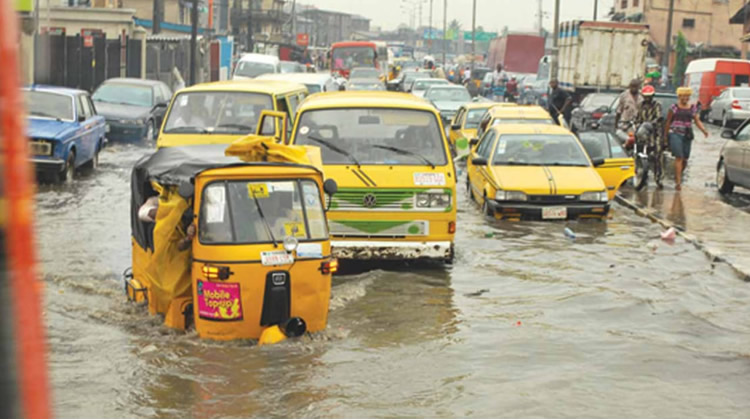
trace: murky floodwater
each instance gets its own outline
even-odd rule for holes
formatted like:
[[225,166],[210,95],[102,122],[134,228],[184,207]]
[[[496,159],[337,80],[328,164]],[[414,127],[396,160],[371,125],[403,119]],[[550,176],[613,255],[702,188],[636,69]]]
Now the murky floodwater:
[[55,414],[64,417],[541,417],[750,417],[750,285],[738,280],[726,266],[709,262],[702,253],[680,239],[672,246],[658,240],[659,229],[617,205],[608,223],[570,223],[578,238],[574,243],[563,237],[564,224],[491,222],[482,218],[461,190],[456,264],[448,269],[432,266],[398,266],[335,277],[329,327],[324,333],[260,349],[241,343],[212,343],[162,328],[158,320],[126,302],[118,275],[130,265],[129,212],[129,167],[148,150],[116,145],[103,153],[99,172],[68,187],[41,187],[38,196],[38,238],[46,285],[46,308]]

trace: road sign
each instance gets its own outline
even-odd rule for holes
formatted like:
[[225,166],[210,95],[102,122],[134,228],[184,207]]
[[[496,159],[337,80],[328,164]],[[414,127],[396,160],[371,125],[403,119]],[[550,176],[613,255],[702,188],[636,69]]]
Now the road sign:
[[298,46],[305,46],[305,47],[309,45],[309,34],[305,33],[300,33],[298,34],[297,35],[296,42]]
[[14,0],[16,13],[17,12],[22,12],[31,13],[33,10],[33,1],[31,0]]
[[93,36],[89,35],[87,35],[83,37],[83,44],[84,48],[89,48],[93,47]]

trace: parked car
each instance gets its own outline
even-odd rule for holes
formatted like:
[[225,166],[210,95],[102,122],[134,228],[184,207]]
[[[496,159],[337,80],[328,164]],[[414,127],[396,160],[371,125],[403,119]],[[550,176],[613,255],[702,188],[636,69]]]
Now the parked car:
[[307,69],[305,66],[297,62],[291,61],[280,61],[279,63],[280,73],[305,73]]
[[[610,106],[608,111],[604,113],[602,117],[599,121],[599,130],[606,131],[614,134],[616,130],[615,125],[615,115],[617,107],[619,103],[619,95],[617,95]],[[654,96],[654,99],[660,103],[665,117],[668,110],[672,105],[677,103],[677,98],[676,94],[672,93],[657,92]]]
[[37,85],[24,89],[25,102],[28,109],[28,134],[33,163],[38,175],[55,183],[72,181],[77,168],[84,167],[92,170],[97,168],[99,153],[105,145],[107,128],[104,117],[99,115],[87,91],[49,86]]
[[241,56],[236,65],[234,71],[233,76],[233,80],[251,79],[267,73],[281,73],[280,61],[278,57],[268,55],[253,53],[246,53]]
[[429,88],[425,94],[424,98],[431,102],[438,110],[443,121],[443,125],[447,126],[454,117],[461,106],[472,101],[471,96],[465,87],[452,85],[437,85]]
[[732,192],[735,186],[740,186],[746,188],[750,188],[750,121],[746,120],[737,130],[725,129],[722,133],[722,137],[727,139],[721,150],[719,160],[717,164],[717,185],[720,192],[724,194],[728,194]]
[[586,96],[576,108],[572,111],[571,122],[571,131],[575,132],[588,130],[598,128],[600,120],[604,114],[610,110],[610,106],[619,94],[608,91],[607,93],[592,93]]
[[450,82],[444,79],[426,78],[415,79],[415,80],[411,87],[410,92],[416,96],[420,97],[424,97],[425,93],[431,86],[440,85],[450,85]]
[[707,118],[710,122],[714,123],[721,122],[722,127],[727,127],[730,125],[738,125],[750,117],[750,88],[746,87],[732,87],[724,90],[718,97],[714,98],[708,111]]
[[541,80],[536,80],[530,84],[530,87],[525,86],[521,91],[519,103],[523,104],[530,105],[539,105],[545,107],[547,106],[548,88],[549,81],[545,79]]
[[109,127],[108,139],[116,141],[155,141],[173,93],[166,84],[159,81],[131,78],[115,78],[107,80],[97,88],[92,97],[98,111],[106,120]]

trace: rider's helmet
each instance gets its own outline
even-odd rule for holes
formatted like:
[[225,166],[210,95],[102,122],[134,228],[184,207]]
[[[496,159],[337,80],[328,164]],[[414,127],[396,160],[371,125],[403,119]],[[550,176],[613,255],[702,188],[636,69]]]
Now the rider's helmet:
[[642,96],[647,97],[653,97],[655,93],[655,90],[653,86],[647,85],[645,86],[644,86],[641,92]]

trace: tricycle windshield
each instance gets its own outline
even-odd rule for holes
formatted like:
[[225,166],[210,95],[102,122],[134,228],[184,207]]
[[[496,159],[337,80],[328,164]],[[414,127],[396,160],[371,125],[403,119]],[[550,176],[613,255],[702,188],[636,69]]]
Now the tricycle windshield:
[[311,180],[294,180],[255,181],[218,181],[208,184],[203,191],[199,222],[199,239],[202,244],[253,244],[281,242],[287,237],[292,236],[300,240],[323,240],[329,237],[318,184]]
[[39,91],[25,91],[25,98],[29,113],[32,117],[53,119],[57,120],[74,121],[73,102],[71,96],[49,92]]
[[174,100],[164,128],[164,133],[171,134],[248,134],[254,132],[262,111],[273,109],[271,95],[254,93],[221,91],[201,91],[180,93]]

